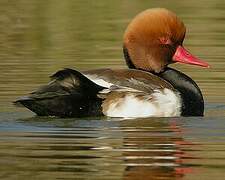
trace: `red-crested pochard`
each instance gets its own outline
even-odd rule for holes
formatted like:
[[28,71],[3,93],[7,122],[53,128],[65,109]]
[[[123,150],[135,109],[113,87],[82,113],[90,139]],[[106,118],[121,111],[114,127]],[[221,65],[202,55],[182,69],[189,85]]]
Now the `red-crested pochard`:
[[80,117],[91,116],[130,117],[161,117],[184,116],[203,116],[204,110],[204,102],[202,94],[196,83],[188,76],[174,69],[167,67],[170,64],[177,62],[196,65],[206,67],[210,66],[205,62],[201,61],[189,53],[182,45],[185,35],[186,29],[182,21],[171,11],[161,8],[155,8],[146,10],[137,15],[130,23],[127,28],[124,35],[123,50],[125,59],[129,69],[120,69],[116,70],[108,69],[100,69],[80,72],[70,69],[61,70],[52,75],[49,83],[31,94],[16,101],[16,104],[21,104],[32,111],[41,116]]

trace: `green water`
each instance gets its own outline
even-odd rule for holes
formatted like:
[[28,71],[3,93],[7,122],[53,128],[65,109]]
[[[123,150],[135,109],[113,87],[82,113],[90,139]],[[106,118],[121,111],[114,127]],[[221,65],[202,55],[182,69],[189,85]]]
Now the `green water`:
[[[225,1],[219,0],[182,1],[174,0],[165,1],[141,0],[125,1],[113,0],[103,0],[93,1],[89,0],[63,1],[58,0],[52,1],[32,0],[4,1],[0,1],[0,159],[0,179],[7,179],[112,179],[223,179],[225,166],[225,59]],[[211,69],[205,69],[184,65],[173,65],[173,67],[183,71],[198,83],[204,95],[206,109],[204,118],[191,117],[187,118],[152,118],[127,120],[119,119],[101,118],[75,119],[41,118],[24,109],[14,107],[11,102],[20,96],[25,95],[39,86],[48,82],[48,77],[56,71],[62,68],[68,67],[82,70],[100,68],[126,68],[122,53],[122,39],[123,33],[128,23],[138,12],[153,7],[164,7],[176,12],[186,25],[187,33],[184,44],[193,54],[210,63]]]

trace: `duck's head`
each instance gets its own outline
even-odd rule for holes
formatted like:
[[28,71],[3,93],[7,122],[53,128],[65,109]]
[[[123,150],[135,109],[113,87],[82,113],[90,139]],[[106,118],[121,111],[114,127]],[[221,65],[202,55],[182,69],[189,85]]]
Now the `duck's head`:
[[200,60],[189,53],[183,46],[183,42],[185,35],[186,29],[184,23],[172,12],[168,10],[161,8],[155,8],[146,10],[137,15],[130,23],[127,28],[124,35],[124,53],[126,61],[129,67],[132,68],[140,69],[158,73],[164,70],[167,65],[175,62],[179,62],[189,64],[197,65],[205,67],[209,66],[207,63]]

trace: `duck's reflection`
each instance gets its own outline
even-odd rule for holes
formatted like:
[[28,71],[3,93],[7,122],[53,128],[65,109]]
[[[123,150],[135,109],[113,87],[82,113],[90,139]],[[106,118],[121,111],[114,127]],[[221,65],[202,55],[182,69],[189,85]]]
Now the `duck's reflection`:
[[[41,163],[44,156],[43,164],[49,158],[49,164],[54,164],[57,171],[60,169],[62,174],[66,167],[71,174],[78,172],[75,168],[79,168],[79,172],[82,170],[82,177],[88,177],[90,173],[95,172],[95,177],[119,177],[123,176],[123,179],[179,179],[192,172],[191,165],[189,161],[193,160],[192,152],[194,144],[185,140],[185,129],[180,118],[175,119],[159,118],[133,119],[126,120],[110,119],[94,119],[96,120],[82,119],[39,118],[30,118],[32,119],[20,120],[19,122],[38,131],[30,134],[30,139],[40,137],[48,143],[38,142],[31,143],[31,149],[47,149],[50,151],[39,151],[35,156]],[[49,167],[47,162],[46,167]]]
[[[193,172],[191,168],[187,166],[187,160],[194,158],[185,151],[193,144],[186,141],[182,138],[183,130],[176,120],[160,119],[152,119],[141,119],[129,121],[123,121],[121,124],[122,128],[124,128],[124,148],[123,152],[124,162],[126,166],[124,173],[124,179],[153,179],[182,178],[185,174]],[[129,131],[125,130],[129,128]]]

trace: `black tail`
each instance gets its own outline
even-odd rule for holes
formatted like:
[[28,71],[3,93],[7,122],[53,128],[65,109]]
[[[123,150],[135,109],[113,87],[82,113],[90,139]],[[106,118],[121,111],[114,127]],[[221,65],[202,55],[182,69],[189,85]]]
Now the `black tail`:
[[50,83],[40,88],[26,97],[22,97],[22,98],[14,102],[17,105],[22,105],[27,108],[34,112],[38,115],[43,116],[48,116],[73,117],[96,116],[102,115],[102,108],[101,110],[102,99],[97,96],[98,92],[105,88],[96,84],[87,78],[79,72],[71,69],[65,69],[60,71],[59,71],[52,75]]

